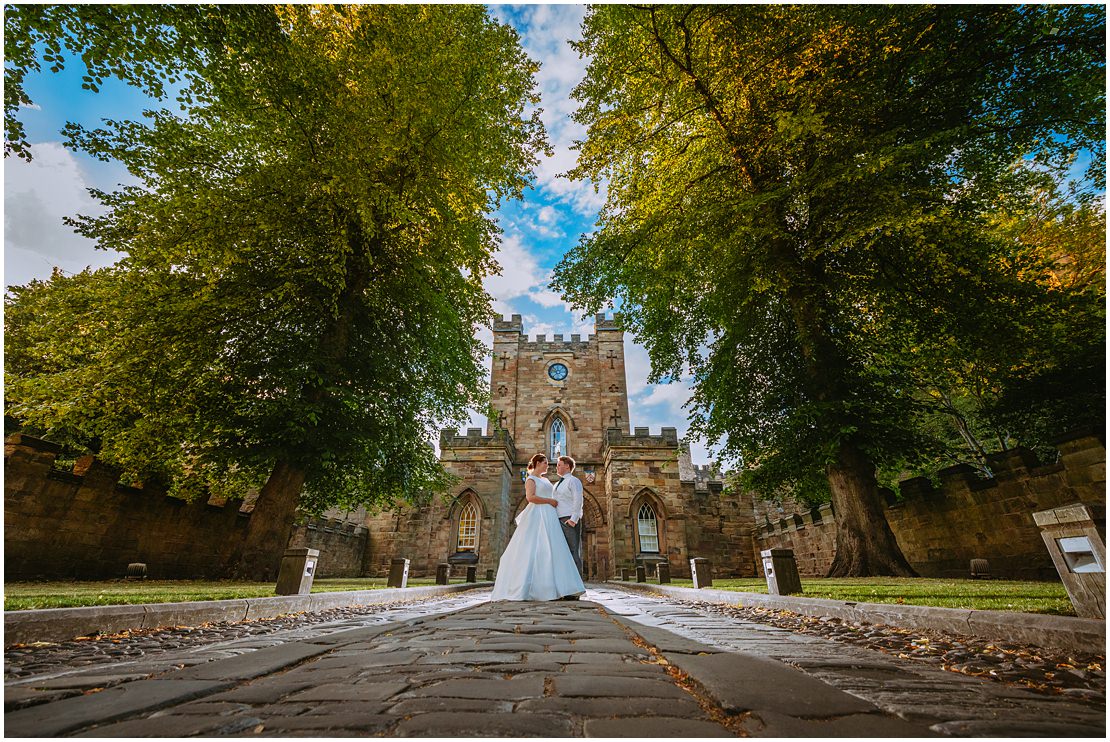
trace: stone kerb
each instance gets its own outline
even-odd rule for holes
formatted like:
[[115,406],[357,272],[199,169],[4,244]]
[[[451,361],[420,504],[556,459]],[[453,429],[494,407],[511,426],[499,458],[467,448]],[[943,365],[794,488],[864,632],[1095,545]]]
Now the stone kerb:
[[340,608],[425,598],[492,586],[488,581],[467,584],[321,593],[302,595],[226,600],[13,611],[4,612],[4,646],[42,641],[58,642],[99,633],[115,633],[128,630],[152,629],[170,626],[193,626],[203,623],[255,620],[302,612],[317,612]]
[[847,621],[912,629],[928,629],[984,638],[994,641],[1025,643],[1047,648],[1094,653],[1101,653],[1105,647],[1106,636],[1104,620],[1039,614],[839,601],[834,600],[708,589],[696,589],[675,586],[613,582],[621,588],[640,590],[685,600],[716,602],[743,607],[757,607],[786,611],[811,616],[837,618]]

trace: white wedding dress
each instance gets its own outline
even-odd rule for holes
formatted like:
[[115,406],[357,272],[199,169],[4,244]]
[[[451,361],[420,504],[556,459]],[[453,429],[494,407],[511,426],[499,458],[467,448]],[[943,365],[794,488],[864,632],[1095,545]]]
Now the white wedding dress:
[[[580,595],[586,591],[571,554],[554,506],[529,502],[516,519],[517,527],[501,557],[491,600],[530,601],[547,601],[570,595]],[[529,479],[535,482],[537,497],[552,498],[553,486],[547,479],[530,475]]]

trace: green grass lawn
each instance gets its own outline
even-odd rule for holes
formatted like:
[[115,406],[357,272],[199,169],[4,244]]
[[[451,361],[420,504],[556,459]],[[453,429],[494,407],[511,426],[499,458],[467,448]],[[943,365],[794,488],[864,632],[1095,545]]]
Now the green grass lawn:
[[[4,609],[8,611],[28,609],[152,603],[270,597],[274,596],[275,583],[231,581],[146,580],[137,581],[112,580],[108,581],[37,582],[20,582],[4,583]],[[386,588],[386,577],[376,578],[338,578],[313,580],[312,593],[377,589]],[[435,585],[434,578],[409,578],[408,586]],[[452,584],[465,582],[463,577],[450,579]]]
[[[1075,615],[1062,583],[1022,581],[883,577],[879,578],[802,578],[803,597],[808,597],[860,602],[905,604],[940,607],[1070,615]],[[738,579],[714,579],[713,588],[744,592],[768,593],[764,578],[742,578]],[[672,579],[672,585],[692,587],[692,581],[687,579]]]

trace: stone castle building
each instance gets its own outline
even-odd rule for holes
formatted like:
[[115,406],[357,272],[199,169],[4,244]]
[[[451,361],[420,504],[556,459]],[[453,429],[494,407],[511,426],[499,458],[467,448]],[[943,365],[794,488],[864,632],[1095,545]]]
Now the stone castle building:
[[[754,575],[753,533],[756,526],[751,506],[743,507],[738,498],[722,497],[723,480],[706,466],[692,466],[688,452],[680,449],[676,428],[664,427],[656,435],[641,427],[630,432],[623,331],[603,314],[596,317],[596,333],[583,339],[579,335],[527,338],[520,315],[495,321],[491,381],[492,403],[498,415],[485,428],[441,432],[440,456],[446,470],[460,478],[453,492],[420,508],[405,508],[368,517],[367,573],[384,575],[392,557],[408,557],[413,574],[432,574],[437,563],[476,564],[480,573],[496,567],[512,533],[515,517],[525,505],[523,475],[528,459],[538,451],[553,459],[557,450],[577,460],[576,475],[584,482],[583,563],[589,580],[618,576],[619,568],[667,560],[674,575],[689,575],[689,557],[711,558],[716,575]],[[554,480],[554,464],[547,475]]]

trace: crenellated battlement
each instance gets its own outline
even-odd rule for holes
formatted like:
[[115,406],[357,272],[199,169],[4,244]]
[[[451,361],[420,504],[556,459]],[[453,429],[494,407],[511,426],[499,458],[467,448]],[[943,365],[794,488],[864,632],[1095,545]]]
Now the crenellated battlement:
[[518,314],[512,314],[509,318],[501,317],[493,321],[492,329],[496,332],[512,332],[523,333],[523,323],[522,316]]
[[620,323],[620,313],[615,313],[612,319],[607,318],[604,313],[600,313],[595,316],[595,326],[598,331],[618,331],[622,330]]
[[648,427],[636,427],[631,435],[619,428],[607,428],[606,433],[606,442],[608,446],[674,447],[678,448],[678,438],[677,429],[673,427],[662,427],[660,434],[656,435],[651,434]]
[[593,334],[588,335],[586,340],[582,340],[581,336],[577,334],[571,335],[569,340],[564,340],[564,335],[555,333],[549,341],[546,335],[539,334],[534,341],[525,339],[519,343],[519,347],[522,352],[547,352],[565,350],[582,353],[586,353],[596,338]]
[[[1053,441],[1060,453],[1059,462],[1042,466],[1028,449],[1017,448],[991,456],[987,462],[993,476],[984,478],[976,468],[962,464],[939,471],[935,482],[924,476],[899,482],[900,499],[890,490],[882,490],[887,501],[886,518],[907,560],[922,576],[939,577],[966,576],[970,559],[986,558],[994,575],[1015,579],[1054,579],[1056,572],[1031,513],[1074,502],[1105,506],[1105,446],[1097,431],[1078,431]],[[809,510],[790,501],[778,504],[754,500],[757,548],[793,548],[803,576],[825,575],[836,553],[836,524],[833,509],[827,504]]]
[[[583,349],[598,338],[596,334],[588,334],[584,340],[580,334],[570,334],[569,341],[563,333],[556,333],[549,340],[546,334],[538,334],[535,340],[529,340],[524,330],[522,315],[514,314],[507,318],[503,316],[493,320],[492,328],[495,333],[513,333],[526,336],[519,341],[522,349],[533,350],[553,350],[552,346],[581,345]],[[595,331],[602,332],[622,332],[619,313],[615,314],[613,318],[607,318],[604,313],[595,315]]]
[[508,448],[512,455],[515,459],[515,446],[511,435],[505,430],[495,430],[492,435],[484,435],[481,428],[467,428],[465,435],[460,435],[458,429],[442,429],[440,435],[440,450],[467,448]]

